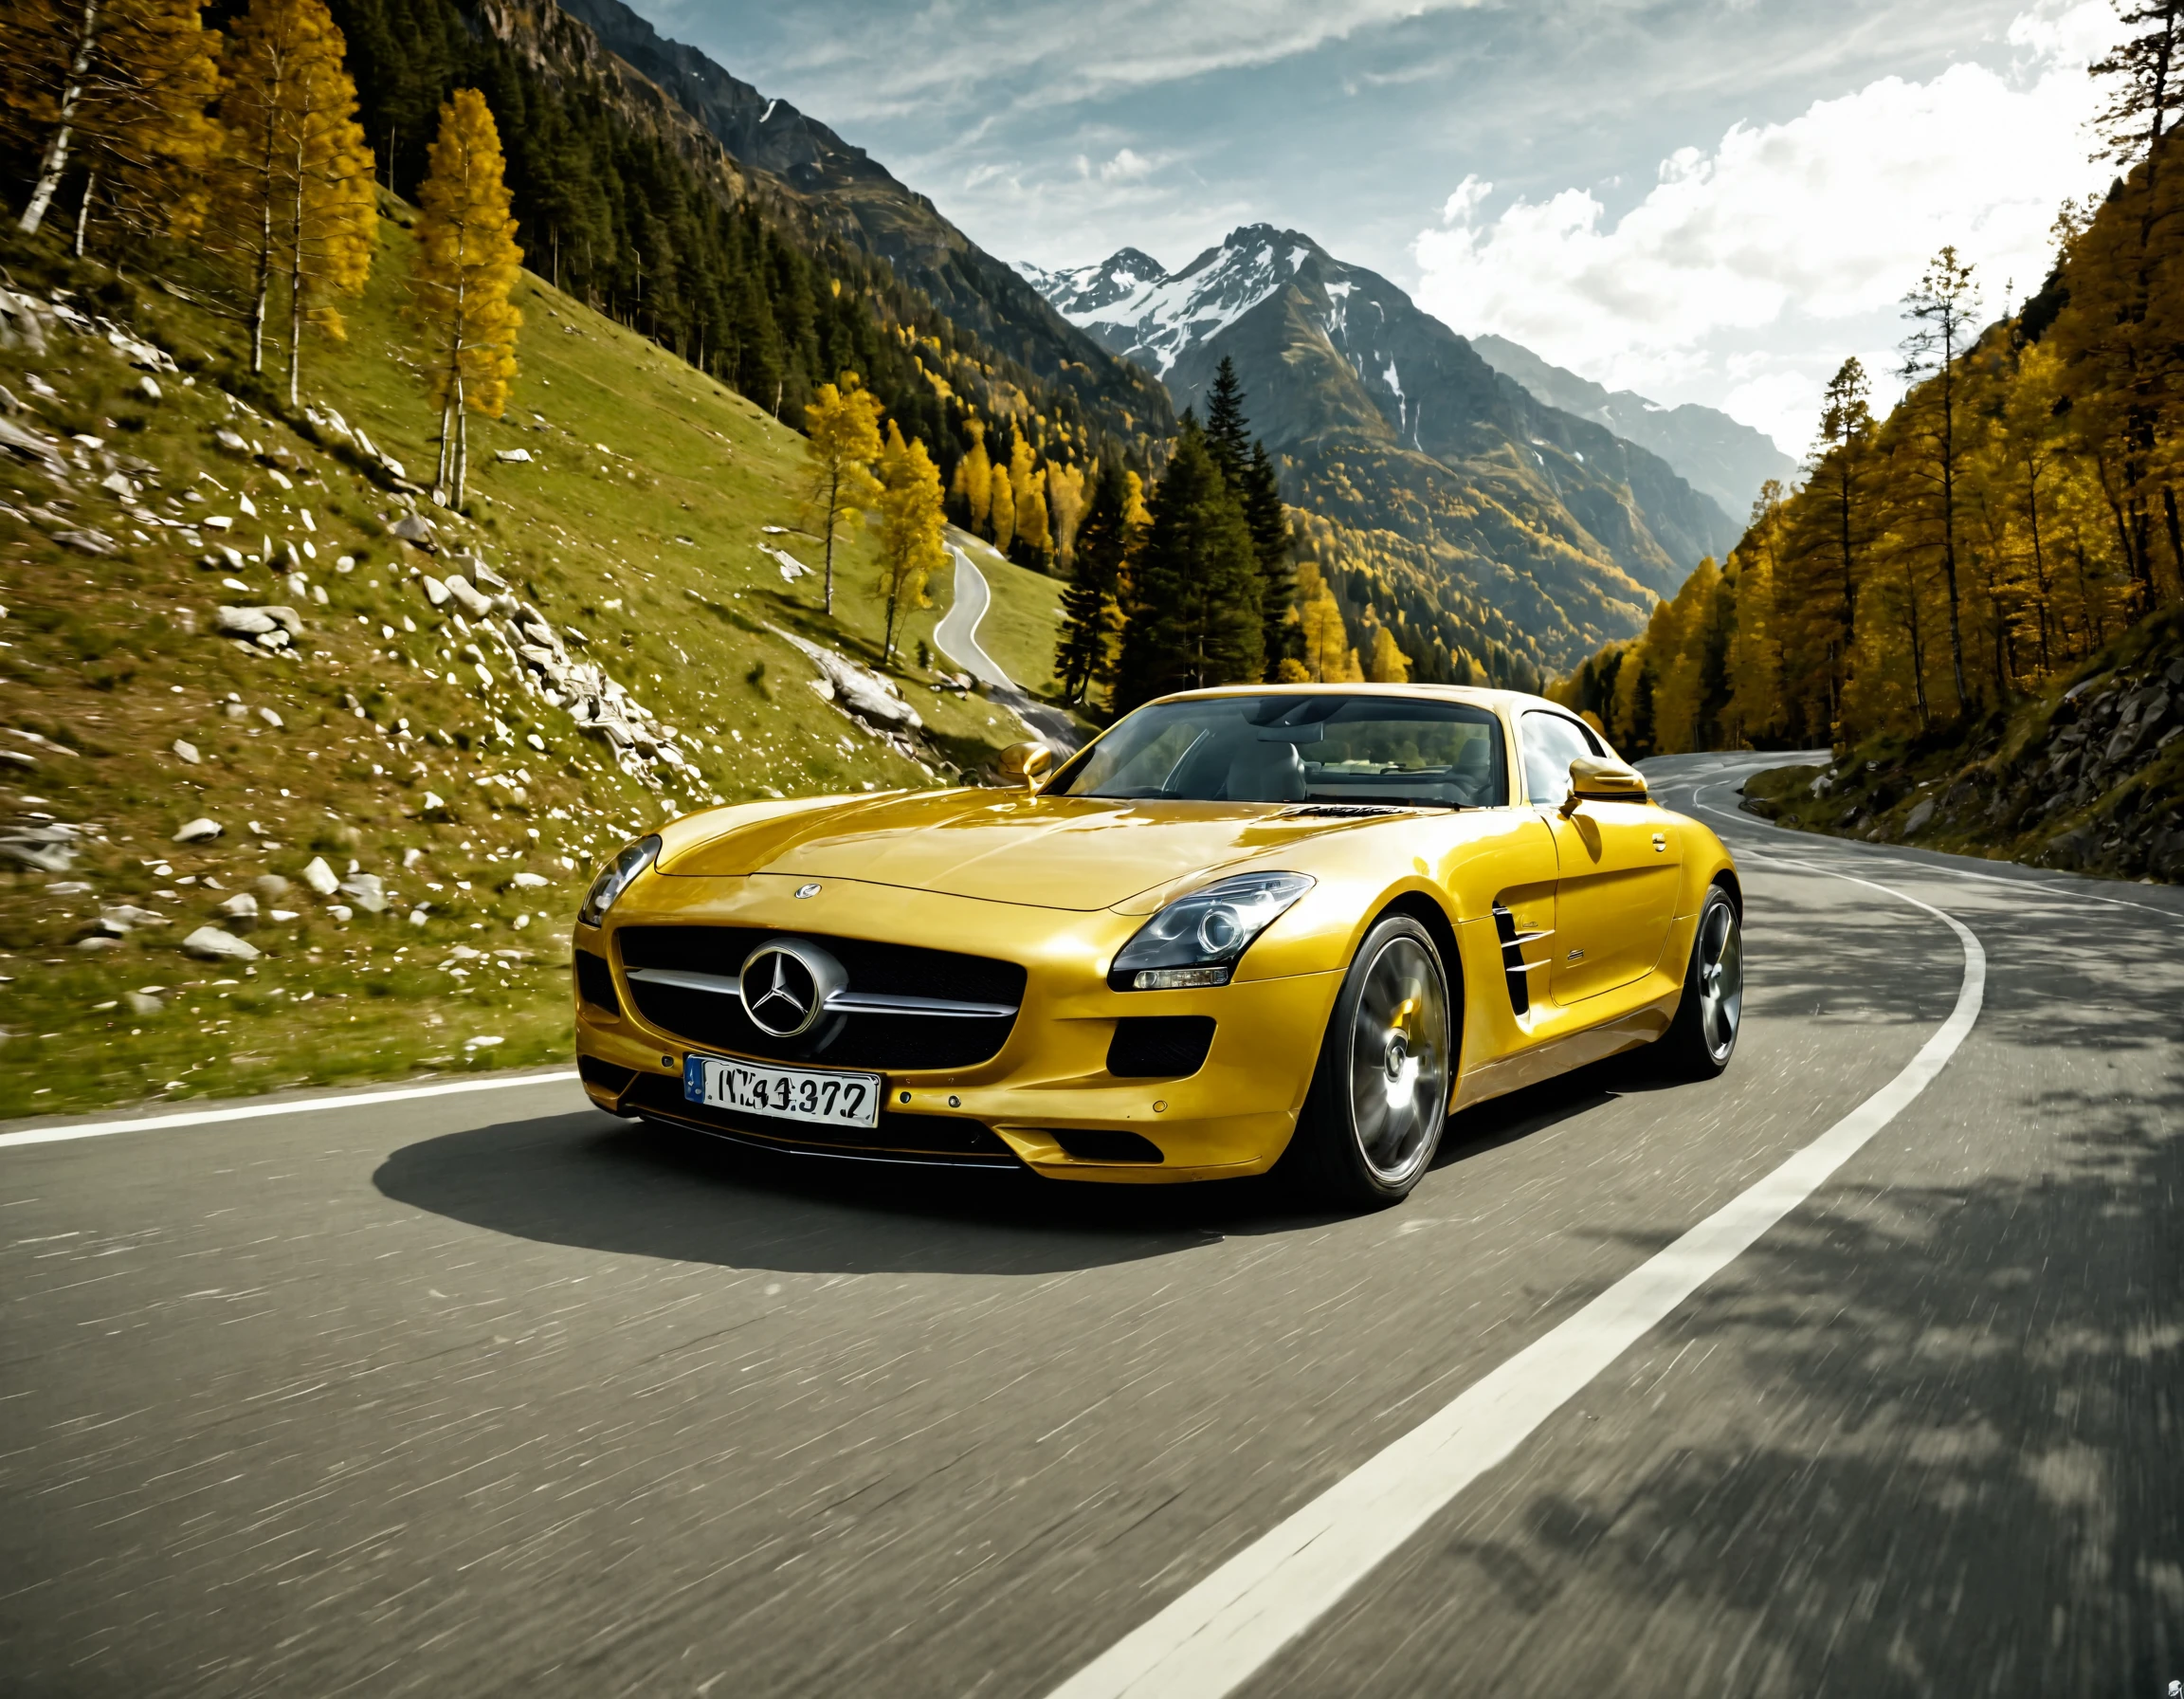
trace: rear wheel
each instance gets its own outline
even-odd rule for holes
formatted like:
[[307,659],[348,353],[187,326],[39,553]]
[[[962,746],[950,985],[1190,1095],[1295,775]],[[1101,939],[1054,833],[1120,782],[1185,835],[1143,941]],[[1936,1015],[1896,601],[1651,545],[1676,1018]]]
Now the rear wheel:
[[1309,1095],[1283,1166],[1307,1202],[1356,1209],[1381,1208],[1406,1197],[1432,1160],[1442,1135],[1453,1065],[1453,1022],[1446,972],[1430,935],[1414,920],[1398,914],[1382,920],[1370,931],[1351,965],[1327,1029]]
[[1686,1081],[1718,1078],[1733,1055],[1740,1027],[1742,984],[1740,923],[1734,902],[1720,886],[1711,887],[1700,917],[1678,1011],[1668,1031],[1656,1042],[1655,1058],[1664,1075]]

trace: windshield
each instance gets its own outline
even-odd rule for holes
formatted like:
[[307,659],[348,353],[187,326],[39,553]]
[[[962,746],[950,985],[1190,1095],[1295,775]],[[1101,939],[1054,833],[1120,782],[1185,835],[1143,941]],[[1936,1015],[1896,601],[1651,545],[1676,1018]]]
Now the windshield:
[[1378,695],[1270,695],[1182,701],[1150,705],[1131,714],[1058,774],[1047,794],[1115,798],[1454,808],[1502,805],[1508,800],[1506,759],[1500,722],[1485,709],[1452,702]]

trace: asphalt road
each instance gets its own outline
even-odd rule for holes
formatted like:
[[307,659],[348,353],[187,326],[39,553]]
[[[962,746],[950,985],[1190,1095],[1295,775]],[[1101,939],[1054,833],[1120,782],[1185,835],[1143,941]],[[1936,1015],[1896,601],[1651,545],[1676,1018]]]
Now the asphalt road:
[[1015,714],[1029,731],[1064,755],[1075,752],[1084,740],[1083,734],[1066,714],[1031,698],[982,648],[975,634],[991,604],[991,589],[982,573],[960,546],[949,545],[955,563],[954,592],[949,609],[936,624],[936,647],[987,686],[987,695]]
[[[1971,929],[1986,958],[1978,1016],[1938,1074],[1802,1202],[1403,1537],[1353,1588],[1302,1604],[1294,1639],[1234,1672],[1241,1694],[2158,1694],[2184,1672],[2184,1274],[2176,1219],[2184,1181],[2184,894],[1834,843],[1722,818],[1748,882],[1749,995],[1740,1053],[1720,1082],[1663,1089],[1620,1063],[1466,1114],[1408,1206],[1361,1219],[1301,1218],[1255,1187],[1145,1192],[773,1165],[592,1113],[568,1082],[0,1148],[0,1688],[11,1694],[1045,1695],[1521,1353],[1563,1339],[1580,1311],[1887,1087],[1961,1005],[1969,953],[1932,904]],[[1657,772],[1677,803],[1728,809],[1735,764],[1697,758]]]

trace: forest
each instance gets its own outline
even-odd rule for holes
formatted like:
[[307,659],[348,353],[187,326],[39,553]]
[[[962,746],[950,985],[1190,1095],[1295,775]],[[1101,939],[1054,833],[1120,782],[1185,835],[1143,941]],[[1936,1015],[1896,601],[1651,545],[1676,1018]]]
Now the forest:
[[2035,694],[2184,594],[2178,451],[2184,414],[2184,166],[2172,125],[2183,100],[2176,6],[2141,3],[2121,10],[2134,34],[2093,70],[2108,90],[2100,137],[2117,174],[2106,193],[2060,210],[2054,265],[2042,288],[2012,311],[1983,319],[1983,281],[1952,247],[1937,254],[1903,300],[1902,400],[1878,419],[1869,405],[1869,375],[1852,358],[1829,382],[1803,483],[1765,489],[1744,536],[1723,562],[1703,561],[1637,639],[1602,649],[1553,688],[1631,757],[1705,749],[1847,747],[1878,737],[1934,738],[1976,725]]

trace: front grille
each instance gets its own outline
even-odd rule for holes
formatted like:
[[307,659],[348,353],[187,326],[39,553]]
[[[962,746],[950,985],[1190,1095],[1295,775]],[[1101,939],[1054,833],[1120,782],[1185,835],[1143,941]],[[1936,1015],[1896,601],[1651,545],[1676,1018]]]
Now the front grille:
[[[842,1013],[824,1017],[811,1031],[793,1038],[772,1037],[749,1020],[737,996],[632,980],[630,996],[642,1017],[697,1049],[786,1061],[807,1061],[891,1071],[965,1068],[996,1055],[1012,1030],[1015,1016],[968,1018]],[[1019,964],[908,945],[799,934],[821,946],[842,962],[851,991],[1017,1006],[1024,993],[1028,974]],[[758,943],[786,934],[755,928],[718,926],[667,927],[631,926],[616,934],[624,967],[674,969],[733,977]]]
[[617,1017],[622,1014],[610,969],[606,959],[589,951],[578,950],[573,953],[575,977],[580,996],[585,1002]]
[[1013,1151],[984,1124],[961,1118],[901,1114],[883,1110],[876,1128],[858,1128],[758,1116],[693,1103],[683,1096],[681,1081],[658,1075],[644,1075],[624,1100],[623,1108],[701,1131],[773,1148],[809,1154],[899,1159],[1000,1167],[1020,1166]]
[[1204,1065],[1217,1025],[1211,1016],[1134,1016],[1118,1019],[1107,1057],[1107,1072],[1121,1078],[1184,1077],[1193,1074]]

